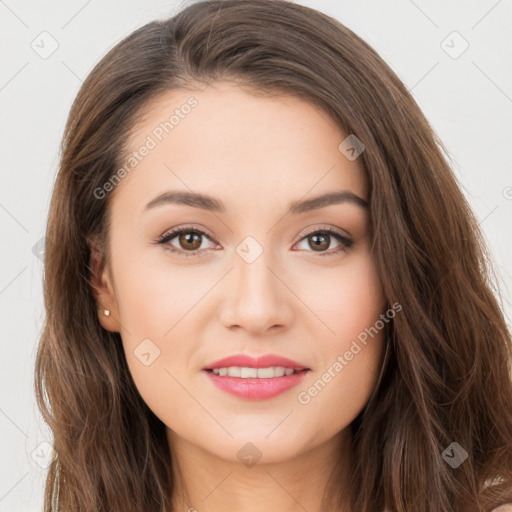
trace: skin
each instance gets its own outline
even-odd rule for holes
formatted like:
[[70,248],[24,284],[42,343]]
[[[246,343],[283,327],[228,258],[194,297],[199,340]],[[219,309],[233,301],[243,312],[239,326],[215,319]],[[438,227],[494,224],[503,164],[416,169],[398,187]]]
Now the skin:
[[[109,241],[111,265],[93,272],[101,324],[107,330],[120,332],[131,375],[143,399],[167,427],[170,452],[181,469],[179,491],[174,498],[176,510],[219,511],[319,511],[329,476],[336,471],[341,479],[351,470],[350,423],[365,406],[375,386],[383,356],[384,338],[381,330],[308,404],[299,403],[297,395],[318,380],[366,327],[373,326],[387,306],[370,250],[369,211],[349,201],[299,215],[285,215],[289,203],[344,188],[367,200],[367,183],[360,158],[350,162],[337,148],[346,136],[316,107],[292,96],[258,97],[231,82],[215,82],[202,91],[170,91],[149,104],[144,118],[133,130],[128,144],[132,151],[140,147],[154,128],[193,95],[199,104],[117,185],[111,206],[112,224]],[[272,399],[254,401],[235,397],[215,387],[201,369],[217,359],[240,353],[256,356],[272,352],[293,359],[312,369],[300,385]],[[201,192],[222,200],[227,211],[215,213],[185,205],[165,204],[144,212],[146,203],[168,190]],[[178,234],[165,247],[154,242],[170,228],[192,224],[209,235],[199,239],[201,256],[180,256],[167,250],[194,251]],[[354,243],[349,249],[333,254],[343,243],[328,235],[316,251],[309,230],[341,229]],[[133,353],[144,338],[159,348],[161,354],[147,367]],[[249,264],[235,250],[250,234],[264,251]],[[244,465],[236,454],[250,441],[262,454],[256,465]],[[110,316],[103,315],[103,307],[111,310]]]

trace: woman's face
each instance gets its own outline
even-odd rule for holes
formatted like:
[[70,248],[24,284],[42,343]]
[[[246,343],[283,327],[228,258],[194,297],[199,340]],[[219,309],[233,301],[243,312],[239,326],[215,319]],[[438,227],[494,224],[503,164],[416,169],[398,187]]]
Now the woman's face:
[[[370,251],[369,211],[355,196],[367,201],[367,185],[361,161],[341,144],[346,138],[326,115],[306,102],[292,97],[266,98],[250,95],[234,84],[215,82],[201,92],[171,91],[153,102],[129,140],[132,167],[115,187],[109,244],[111,267],[104,270],[96,288],[100,305],[111,310],[111,316],[99,315],[105,329],[120,332],[131,375],[143,399],[168,428],[169,440],[179,440],[225,460],[272,462],[286,459],[325,443],[348,426],[365,405],[376,383],[383,352],[383,329],[375,327],[387,305]],[[214,364],[220,359],[247,355],[250,359]],[[169,235],[161,244],[156,242],[178,227],[185,232]],[[340,192],[336,201],[315,198]],[[278,356],[294,362],[278,361]]]

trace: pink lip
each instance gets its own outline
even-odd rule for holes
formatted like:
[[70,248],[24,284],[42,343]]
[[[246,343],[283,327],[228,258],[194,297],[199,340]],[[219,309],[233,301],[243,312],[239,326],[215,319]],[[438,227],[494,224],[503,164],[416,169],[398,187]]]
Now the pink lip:
[[239,354],[216,361],[205,367],[204,370],[234,366],[258,368],[271,367],[276,367],[278,366],[288,368],[292,368],[298,371],[309,368],[297,362],[287,358],[273,354],[268,354],[255,358],[243,354]]
[[207,371],[205,373],[219,389],[241,398],[252,400],[260,400],[272,398],[286,391],[299,384],[308,372],[308,370],[304,370],[297,373],[287,376],[263,379],[255,378],[243,378],[223,376],[219,376]]
[[[225,358],[212,363],[203,369],[212,382],[220,389],[226,392],[241,398],[252,400],[259,400],[272,398],[292,388],[300,383],[308,372],[308,368],[290,359],[272,354],[267,354],[256,359],[242,354]],[[252,378],[245,378],[222,376],[216,375],[210,370],[216,368],[230,367],[231,366],[250,367],[254,368],[273,367],[279,366],[294,369],[298,372],[291,375],[266,379]]]

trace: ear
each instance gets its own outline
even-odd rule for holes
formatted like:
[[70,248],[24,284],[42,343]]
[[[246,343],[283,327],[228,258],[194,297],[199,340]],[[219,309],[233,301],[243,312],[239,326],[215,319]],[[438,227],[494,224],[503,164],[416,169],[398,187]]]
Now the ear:
[[[119,317],[116,299],[110,270],[105,264],[104,252],[96,238],[89,240],[89,246],[91,250],[89,264],[90,274],[89,278],[93,293],[96,301],[99,321],[104,328],[112,332],[119,332]],[[110,310],[109,316],[105,315],[105,310]]]

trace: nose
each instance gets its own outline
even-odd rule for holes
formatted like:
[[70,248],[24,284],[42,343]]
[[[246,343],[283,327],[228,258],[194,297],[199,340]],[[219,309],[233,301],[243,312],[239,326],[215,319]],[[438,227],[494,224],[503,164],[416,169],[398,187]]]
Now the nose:
[[293,294],[285,284],[286,280],[279,270],[270,268],[265,251],[254,261],[249,263],[239,256],[235,255],[234,267],[226,284],[227,290],[226,297],[223,302],[220,317],[222,324],[229,329],[237,328],[246,330],[252,334],[260,334],[272,330],[281,330],[290,326],[293,318],[293,310],[291,302]]

